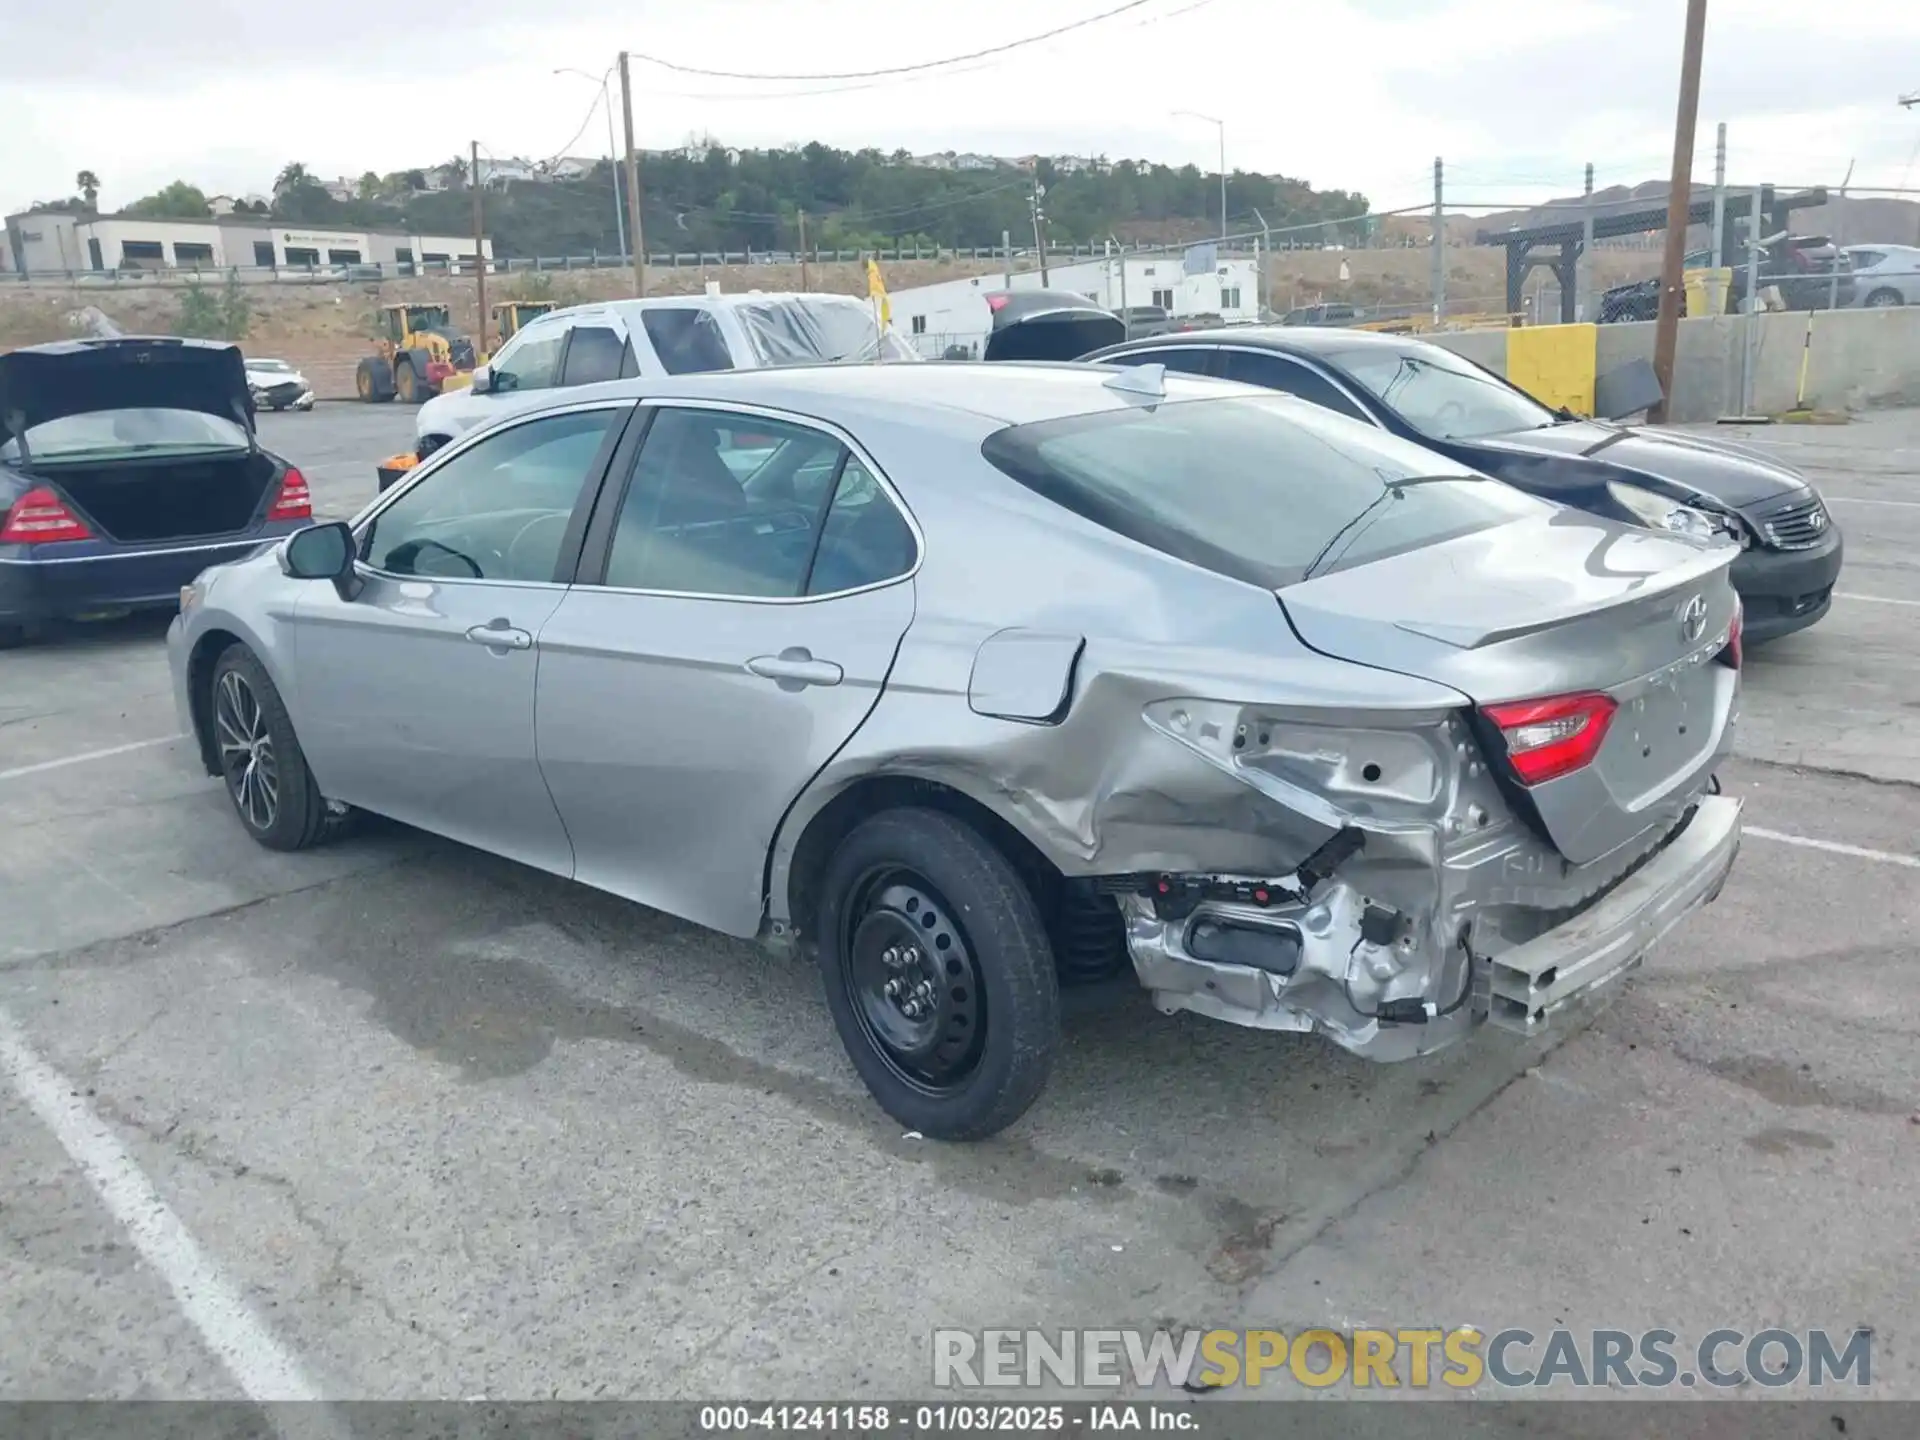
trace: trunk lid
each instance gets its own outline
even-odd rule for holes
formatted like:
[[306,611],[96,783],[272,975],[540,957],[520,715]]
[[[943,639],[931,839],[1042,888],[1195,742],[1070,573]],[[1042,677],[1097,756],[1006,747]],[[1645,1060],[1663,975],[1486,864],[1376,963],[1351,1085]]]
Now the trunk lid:
[[226,343],[174,338],[118,337],[76,340],[28,347],[0,354],[0,440],[15,438],[39,425],[69,416],[116,409],[171,409],[201,412],[238,423],[252,436],[253,424],[245,366],[240,348]]
[[1126,339],[1127,325],[1121,317],[1075,293],[1049,290],[996,291],[984,297],[994,319],[981,357],[987,361],[1070,361]]
[[[1289,622],[1303,643],[1322,654],[1445,684],[1473,701],[1485,755],[1519,810],[1575,865],[1596,860],[1673,816],[1677,805],[1702,785],[1728,745],[1738,685],[1737,669],[1714,660],[1726,650],[1739,605],[1727,573],[1738,549],[1695,542],[1562,509],[1308,580],[1276,592]],[[1529,784],[1509,754],[1510,702],[1569,696],[1606,696],[1599,747],[1578,767]]]

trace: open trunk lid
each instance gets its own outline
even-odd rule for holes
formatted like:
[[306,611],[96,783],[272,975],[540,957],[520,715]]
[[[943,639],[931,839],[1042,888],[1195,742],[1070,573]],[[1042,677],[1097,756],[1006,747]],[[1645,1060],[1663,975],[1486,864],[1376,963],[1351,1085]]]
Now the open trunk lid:
[[1126,339],[1127,327],[1121,317],[1072,292],[1045,290],[1019,290],[991,292],[985,298],[993,319],[982,357],[986,361],[1070,361]]
[[34,427],[69,416],[119,409],[165,409],[197,411],[235,422],[253,436],[253,421],[243,356],[238,347],[225,343],[173,338],[115,337],[76,340],[28,347],[0,354],[0,439],[17,438]]
[[1289,622],[1304,643],[1325,655],[1443,683],[1472,700],[1486,758],[1520,808],[1573,864],[1590,863],[1672,816],[1674,806],[1702,786],[1729,743],[1738,683],[1738,600],[1727,573],[1737,549],[1698,543],[1561,509],[1307,580],[1276,592]]

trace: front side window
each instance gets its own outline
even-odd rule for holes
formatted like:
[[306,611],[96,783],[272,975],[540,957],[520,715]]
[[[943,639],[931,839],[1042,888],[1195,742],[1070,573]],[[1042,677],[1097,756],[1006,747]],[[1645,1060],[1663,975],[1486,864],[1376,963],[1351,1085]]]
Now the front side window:
[[425,578],[534,582],[553,582],[568,523],[584,489],[599,476],[601,450],[627,411],[623,406],[541,417],[497,432],[442,463],[375,516],[362,535],[360,555],[370,567],[390,574]]
[[517,344],[510,346],[490,367],[490,386],[496,392],[525,391],[546,388],[555,385],[557,368],[566,338],[566,330],[562,325],[523,331]]
[[641,313],[645,332],[667,374],[678,375],[727,371],[735,368],[725,338],[713,316],[703,308],[645,308]]
[[1127,408],[1004,428],[983,443],[984,458],[1020,483],[1089,521],[1189,563],[1273,590],[1308,578],[1552,510],[1551,506],[1428,451],[1284,396],[1245,396]]
[[[615,527],[604,582],[613,587],[710,596],[763,599],[825,594],[902,575],[912,564],[912,536],[891,500],[837,438],[805,426],[714,410],[664,409],[649,428]],[[899,562],[899,536],[905,533],[907,560]]]
[[[237,422],[199,411],[162,408],[130,408],[87,412],[53,419],[25,431],[28,451],[36,460],[53,461],[65,459],[198,454],[248,448],[248,436]],[[8,439],[0,448],[0,456],[18,458],[18,440]]]
[[565,356],[562,385],[572,386],[613,380],[620,377],[625,341],[621,335],[610,327],[581,325],[574,328]]
[[1438,347],[1424,347],[1418,352],[1383,346],[1351,349],[1327,357],[1374,398],[1399,414],[1409,425],[1427,437],[1442,440],[1462,440],[1542,428],[1555,423],[1555,413],[1488,372]]

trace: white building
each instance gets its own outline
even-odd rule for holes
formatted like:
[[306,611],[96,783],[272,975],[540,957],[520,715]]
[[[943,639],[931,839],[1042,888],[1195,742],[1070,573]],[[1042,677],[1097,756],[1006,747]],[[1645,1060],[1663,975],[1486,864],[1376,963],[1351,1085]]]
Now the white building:
[[1183,255],[1166,254],[1117,256],[1050,267],[1044,288],[1038,271],[998,272],[892,292],[889,297],[894,324],[926,358],[939,358],[954,346],[977,349],[991,329],[991,314],[984,297],[997,290],[1042,288],[1077,293],[1112,311],[1157,305],[1175,319],[1199,316],[1218,317],[1222,323],[1251,323],[1259,320],[1258,263],[1250,259],[1217,259],[1209,246],[1198,246]]
[[[49,212],[31,212],[6,218],[7,247],[15,268],[30,273],[183,269],[278,268],[379,265],[390,271],[400,265],[474,262],[474,238],[421,235],[389,231],[351,231],[282,225],[265,216],[239,215],[200,219],[87,218]],[[480,253],[492,259],[491,241],[483,241]]]

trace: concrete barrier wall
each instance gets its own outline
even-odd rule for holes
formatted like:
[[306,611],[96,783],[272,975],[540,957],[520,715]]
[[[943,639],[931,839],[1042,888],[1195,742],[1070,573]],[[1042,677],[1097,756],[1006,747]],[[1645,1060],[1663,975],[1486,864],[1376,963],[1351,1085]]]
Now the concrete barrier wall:
[[[1805,404],[1820,410],[1860,410],[1920,404],[1920,307],[1812,313],[1809,347],[1809,312],[1772,312],[1755,317],[1725,316],[1681,320],[1679,328],[1670,419],[1679,423],[1711,421],[1739,411],[1742,353],[1750,320],[1758,326],[1753,345],[1752,413],[1775,416],[1796,406],[1803,348],[1808,358]],[[1644,323],[1599,325],[1596,369],[1599,375],[1635,359],[1652,360],[1655,325]],[[1505,375],[1507,331],[1463,331],[1431,337],[1449,349]]]

